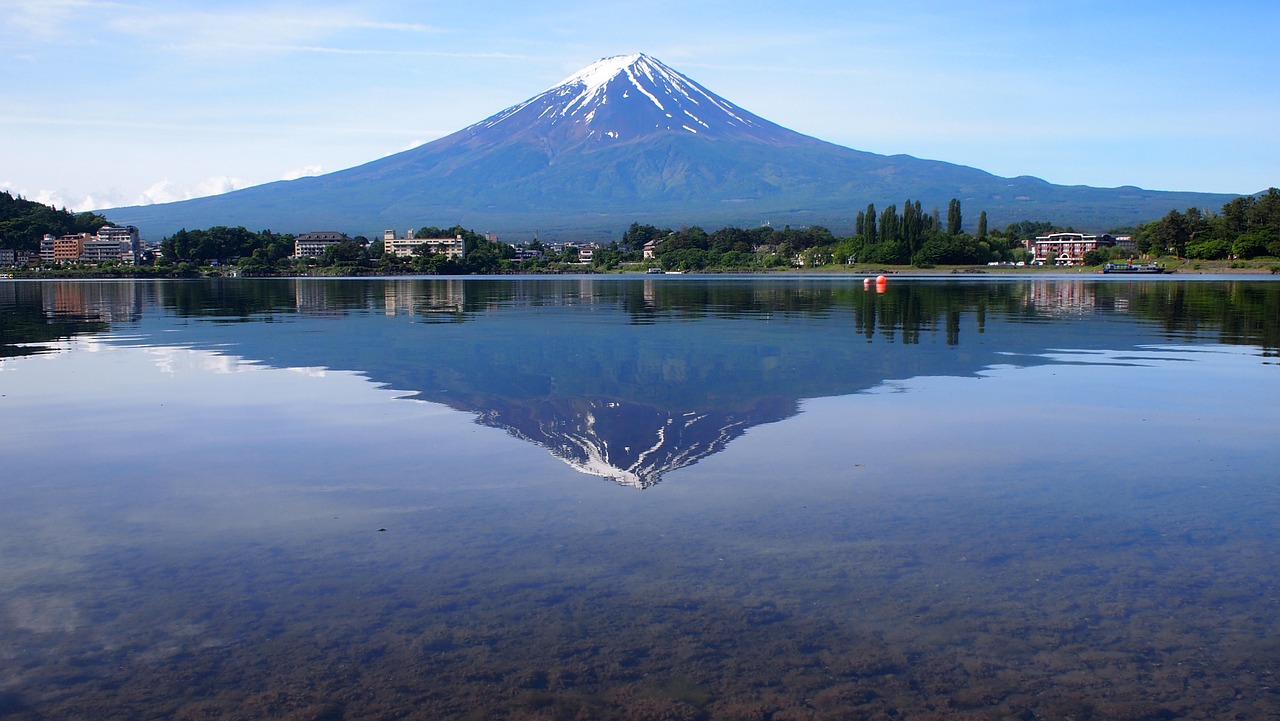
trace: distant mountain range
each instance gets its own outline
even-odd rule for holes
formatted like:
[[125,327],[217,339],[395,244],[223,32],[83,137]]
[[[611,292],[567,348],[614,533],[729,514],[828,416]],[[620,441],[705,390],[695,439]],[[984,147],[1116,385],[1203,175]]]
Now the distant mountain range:
[[944,209],[951,198],[959,198],[971,222],[984,209],[993,228],[1025,219],[1044,220],[1088,230],[1101,230],[1155,220],[1174,208],[1218,208],[1235,195],[1055,185],[1034,177],[1003,178],[971,167],[901,155],[885,156],[846,148],[786,129],[740,108],[651,57],[637,54],[603,59],[535,97],[441,139],[360,166],[319,176],[270,183],[220,195],[164,204],[118,208],[101,212],[114,222],[139,226],[147,238],[158,238],[178,230],[227,225],[287,232],[334,230],[371,236],[387,228],[458,225],[512,239],[539,237],[569,240],[615,240],[633,222],[670,226],[826,225],[838,234],[851,233],[856,212],[875,202],[878,209],[910,199]]

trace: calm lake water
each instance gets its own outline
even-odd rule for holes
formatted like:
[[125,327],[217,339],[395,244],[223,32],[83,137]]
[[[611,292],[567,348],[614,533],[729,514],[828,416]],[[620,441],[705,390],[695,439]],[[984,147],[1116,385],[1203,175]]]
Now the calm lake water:
[[881,293],[853,278],[677,278],[301,280],[150,282],[0,282],[0,717],[16,719],[744,719],[1256,719],[1280,717],[1280,360],[1280,283],[1263,280],[1064,278],[977,280],[893,278]]

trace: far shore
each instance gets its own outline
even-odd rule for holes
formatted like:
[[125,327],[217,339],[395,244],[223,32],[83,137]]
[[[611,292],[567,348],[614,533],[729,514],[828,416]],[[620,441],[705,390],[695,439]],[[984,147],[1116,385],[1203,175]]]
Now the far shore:
[[[785,273],[844,273],[862,275],[882,273],[900,275],[1032,275],[1097,274],[1101,272],[1101,266],[1076,266],[1066,267],[1044,266],[988,266],[984,265],[942,266],[923,268],[907,265],[899,266],[852,265],[848,266],[829,266],[813,269],[799,268],[781,271]],[[1162,259],[1153,261],[1165,268],[1165,275],[1271,275],[1280,274],[1280,263],[1275,260],[1235,261],[1213,261]]]
[[[751,269],[709,269],[694,271],[667,271],[691,275],[845,275],[861,277],[882,275],[905,276],[1030,276],[1099,275],[1102,266],[1085,266],[1081,267],[984,265],[922,267],[864,264],[809,268]],[[184,275],[146,267],[137,269],[62,269],[56,270],[0,269],[0,280],[98,280],[121,279],[170,279],[228,277],[261,278],[434,277],[417,273],[388,273],[378,267],[342,267],[314,268],[312,272],[248,274],[238,272],[231,266],[188,270]],[[1280,275],[1280,261],[1269,259],[1246,261],[1215,261],[1160,259],[1153,261],[1165,268],[1165,273],[1158,275],[1117,275],[1127,279],[1155,277],[1211,275],[1266,276]],[[438,277],[498,277],[514,275],[646,275],[647,267],[637,264],[628,264],[620,268],[601,270],[571,265],[487,275]]]

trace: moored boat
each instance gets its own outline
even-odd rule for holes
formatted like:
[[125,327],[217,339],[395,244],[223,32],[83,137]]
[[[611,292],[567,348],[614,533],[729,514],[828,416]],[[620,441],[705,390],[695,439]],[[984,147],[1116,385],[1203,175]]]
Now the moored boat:
[[1153,263],[1140,264],[1126,263],[1107,263],[1099,272],[1106,274],[1161,274],[1166,272],[1166,269],[1161,265]]

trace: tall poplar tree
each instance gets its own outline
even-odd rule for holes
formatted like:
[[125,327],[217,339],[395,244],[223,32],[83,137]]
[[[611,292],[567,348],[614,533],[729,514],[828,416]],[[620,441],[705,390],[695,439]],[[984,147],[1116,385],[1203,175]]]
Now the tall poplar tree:
[[985,210],[980,212],[977,227],[977,240],[985,240],[988,234],[987,219],[987,214]]
[[890,205],[882,212],[879,225],[880,237],[883,242],[895,242],[901,238],[899,217],[897,216],[896,205]]
[[865,212],[865,241],[869,244],[874,244],[878,242],[876,215],[874,204],[869,204]]
[[947,233],[950,235],[958,235],[961,231],[962,224],[961,205],[958,199],[952,198],[949,204],[947,222]]

